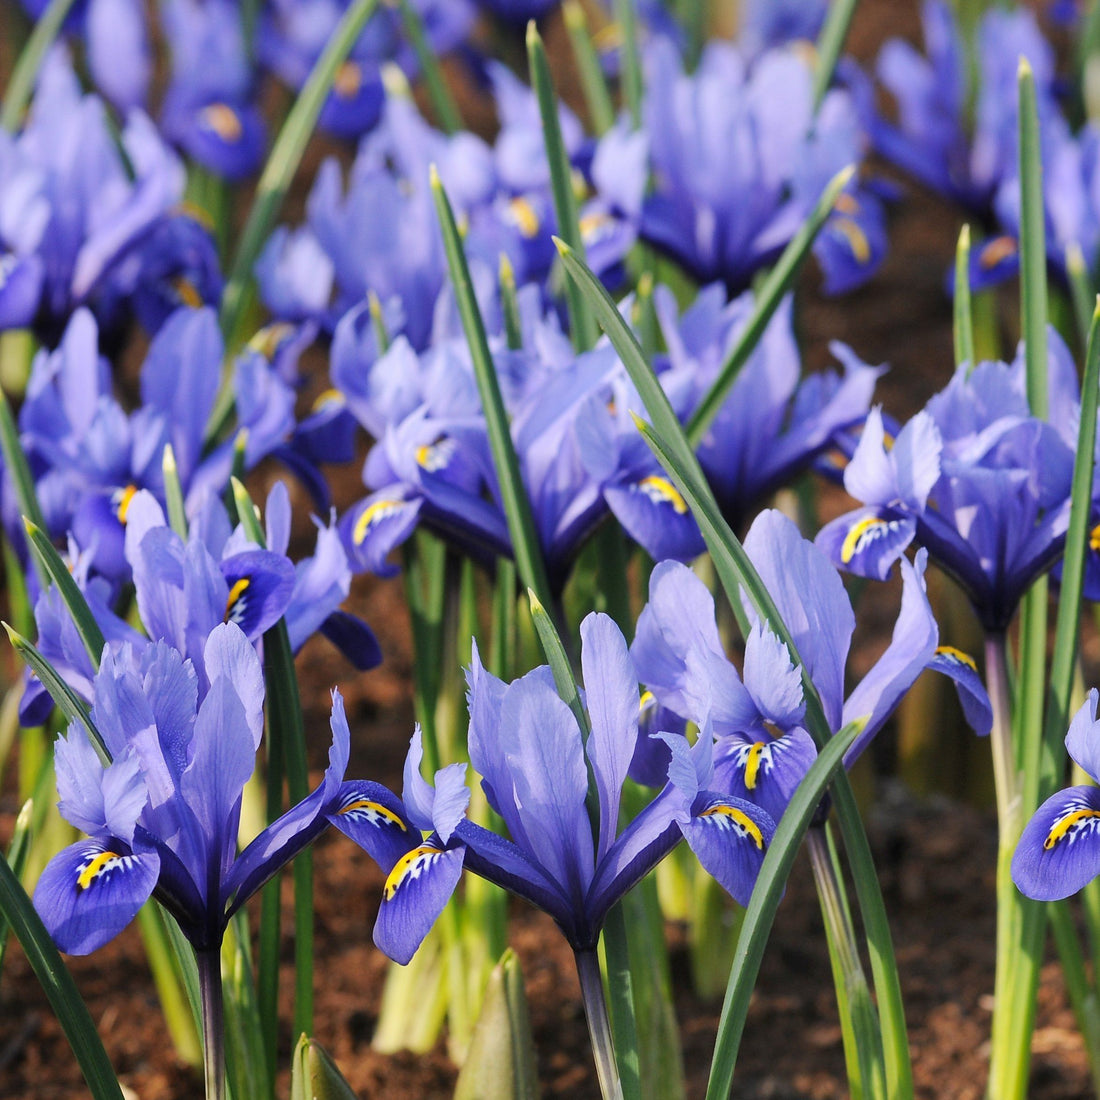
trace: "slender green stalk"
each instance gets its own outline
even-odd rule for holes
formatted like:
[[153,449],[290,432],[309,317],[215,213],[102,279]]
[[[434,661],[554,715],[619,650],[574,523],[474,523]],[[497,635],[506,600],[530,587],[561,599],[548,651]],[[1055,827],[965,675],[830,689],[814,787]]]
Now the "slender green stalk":
[[0,127],[13,133],[20,124],[31,97],[32,91],[44,58],[49,48],[57,37],[75,0],[51,0],[37,22],[17,62],[4,92],[3,103],[0,109]]
[[613,0],[613,10],[621,35],[621,56],[620,67],[623,98],[630,116],[632,129],[636,130],[641,127],[644,91],[642,66],[639,50],[636,14],[633,0]]
[[410,0],[396,0],[406,34],[415,52],[422,76],[438,123],[441,129],[448,134],[454,134],[463,129],[463,120],[457,104],[444,78],[438,58],[427,41],[422,19]]
[[1095,987],[1089,980],[1085,959],[1067,899],[1047,904],[1048,917],[1062,964],[1063,975],[1067,990],[1083,1039],[1092,1082],[1094,1095],[1100,1097],[1100,998]]
[[84,1001],[49,934],[7,861],[0,855],[0,912],[6,917],[47,996],[80,1067],[94,1100],[123,1100],[123,1094]]
[[625,1100],[618,1074],[607,1007],[597,953],[593,950],[574,952],[591,1043],[603,1100]]
[[212,948],[196,951],[202,1007],[205,1093],[206,1100],[226,1100],[226,1082],[224,1016],[220,950]]
[[1079,338],[1086,346],[1092,322],[1095,294],[1086,260],[1079,244],[1072,241],[1067,247],[1065,261],[1075,322]]
[[823,101],[833,77],[857,4],[859,0],[833,0],[829,7],[826,19],[818,38],[814,76],[814,97],[815,113]]
[[143,946],[165,1022],[177,1055],[187,1064],[198,1067],[203,1059],[202,1049],[193,1016],[190,1010],[173,946],[165,925],[166,916],[159,906],[146,904],[138,912],[138,922]]
[[172,529],[185,542],[188,536],[188,525],[184,505],[183,493],[173,449],[170,444],[166,444],[162,456],[162,466],[169,522]]
[[[284,123],[259,180],[254,201],[234,255],[222,300],[220,319],[223,334],[228,341],[233,341],[241,319],[254,263],[280,210],[327,96],[338,72],[364,27],[376,10],[379,0],[354,0],[331,35]],[[205,441],[209,444],[221,435],[232,414],[232,362],[227,358],[220,391],[207,428]]]
[[609,910],[602,940],[606,964],[611,1026],[614,1037],[614,1049],[619,1081],[624,1100],[641,1100],[642,1092],[639,1065],[639,1049],[637,1027],[634,1009],[634,988],[633,967],[628,946],[628,933],[622,899]]
[[472,359],[501,495],[518,572],[524,585],[533,590],[545,607],[554,606],[534,520],[514,447],[495,369],[453,212],[437,173],[433,168],[431,186],[443,235],[455,296]]
[[[274,1080],[277,1068],[279,968],[281,949],[281,892],[282,874],[277,874],[262,888],[260,900],[260,919],[258,949],[257,992],[260,1031],[269,1080]],[[284,781],[283,754],[272,750],[270,731],[265,741],[267,765],[266,786],[266,818],[269,823],[275,821],[283,811],[283,789]]]
[[[534,20],[528,23],[526,42],[531,78],[539,107],[545,148],[550,173],[551,191],[559,235],[583,261],[585,255],[573,185],[572,167],[563,142],[558,115],[558,103],[546,54]],[[594,344],[598,335],[598,329],[584,296],[574,280],[567,280],[566,291],[573,343],[578,351],[586,350]]]
[[962,227],[959,235],[956,253],[955,274],[954,321],[953,329],[956,368],[967,362],[972,370],[975,364],[973,321],[969,273],[971,238],[970,227],[968,223]]
[[850,1089],[853,1100],[859,1097],[886,1095],[881,1037],[870,990],[860,959],[850,912],[839,884],[839,872],[822,826],[812,826],[805,837],[829,945],[844,1037]]
[[[37,497],[34,480],[19,438],[19,433],[6,396],[0,391],[0,447],[8,473],[12,480],[22,515],[30,518],[37,527],[44,529],[45,523]],[[49,587],[49,574],[37,556],[32,555],[32,561],[41,589]]]
[[[17,815],[8,852],[6,858],[12,874],[17,880],[21,880],[30,850],[33,833],[32,824],[34,809],[34,798],[28,798]],[[0,908],[0,975],[2,975],[3,965],[9,940],[10,926],[4,911]]]
[[839,732],[824,748],[801,782],[782,817],[767,852],[745,915],[723,1005],[705,1100],[723,1100],[730,1096],[736,1059],[750,1001],[771,926],[800,843],[818,809],[826,788],[835,777],[842,774],[843,754],[866,724],[857,721]]
[[578,0],[565,0],[562,6],[563,19],[569,38],[587,109],[590,126],[595,136],[601,136],[614,124],[615,110],[600,63],[590,35],[584,10]]

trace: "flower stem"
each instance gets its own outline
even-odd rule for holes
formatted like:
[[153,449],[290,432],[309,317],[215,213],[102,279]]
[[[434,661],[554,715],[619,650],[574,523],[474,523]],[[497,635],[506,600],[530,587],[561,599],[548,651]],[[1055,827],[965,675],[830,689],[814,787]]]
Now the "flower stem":
[[987,634],[985,644],[986,685],[992,708],[992,724],[990,739],[995,784],[999,831],[1002,841],[1010,837],[1019,808],[1020,795],[1015,752],[1012,742],[1012,713],[1008,675],[1006,638],[1003,633]]
[[883,1047],[880,1025],[865,972],[860,958],[850,912],[838,874],[835,858],[824,825],[808,829],[806,841],[828,941],[844,1042],[849,1083],[853,1097],[885,1095],[886,1088]]
[[591,949],[575,951],[575,958],[589,1030],[602,1096],[606,1100],[623,1100],[623,1094],[617,1071],[608,1013],[597,952]]
[[201,996],[206,1100],[226,1100],[226,1084],[224,1030],[224,1017],[220,949],[215,948],[196,951]]

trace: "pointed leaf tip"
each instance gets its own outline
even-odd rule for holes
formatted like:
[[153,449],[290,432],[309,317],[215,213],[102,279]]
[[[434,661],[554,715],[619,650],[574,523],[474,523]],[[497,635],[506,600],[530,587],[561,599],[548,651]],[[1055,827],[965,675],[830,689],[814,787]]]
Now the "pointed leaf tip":
[[1020,55],[1018,66],[1018,80],[1029,80],[1033,79],[1033,71],[1027,56]]
[[563,257],[571,256],[573,251],[566,242],[557,236],[552,236],[553,242],[559,254]]
[[429,167],[429,178],[430,186],[434,192],[442,190],[442,185],[437,166],[434,162]]
[[528,21],[526,29],[526,40],[527,48],[530,49],[534,46],[541,45],[541,39],[537,27],[536,20],[532,18]]

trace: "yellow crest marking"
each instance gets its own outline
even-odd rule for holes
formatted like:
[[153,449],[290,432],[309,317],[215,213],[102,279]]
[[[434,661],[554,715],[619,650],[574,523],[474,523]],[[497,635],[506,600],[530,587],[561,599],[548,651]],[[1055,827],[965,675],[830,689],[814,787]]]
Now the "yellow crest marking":
[[311,409],[316,412],[330,406],[337,406],[342,407],[345,403],[344,395],[338,390],[334,388],[328,388],[320,393],[314,401]]
[[752,744],[745,762],[745,785],[747,790],[755,790],[758,780],[762,754],[765,747],[765,742],[757,742]]
[[248,577],[242,577],[233,584],[228,594],[226,604],[225,617],[223,621],[228,622],[242,597],[251,584],[251,579]]
[[356,521],[352,531],[353,542],[357,545],[361,545],[365,539],[372,525],[395,513],[400,507],[403,502],[392,500],[381,500],[373,503],[366,508]]
[[529,200],[521,196],[512,199],[509,205],[510,213],[522,236],[529,239],[534,238],[539,231],[541,224],[539,217]]
[[397,814],[380,803],[364,799],[357,799],[336,811],[341,815],[347,814],[364,813],[380,817],[396,825],[403,831],[407,831],[405,824]]
[[388,901],[392,900],[403,880],[411,874],[415,878],[422,863],[429,862],[435,856],[441,854],[440,850],[429,845],[425,845],[412,850],[399,859],[388,876],[383,891],[384,899]]
[[843,236],[858,264],[865,265],[871,260],[871,247],[866,235],[856,222],[846,216],[833,219],[832,227]]
[[665,478],[656,475],[652,475],[643,479],[637,484],[637,488],[656,504],[671,504],[676,513],[682,515],[687,513],[688,509],[683,497],[671,482]]
[[115,495],[114,502],[116,511],[116,515],[120,523],[125,525],[127,521],[128,511],[133,499],[137,492],[137,487],[131,484],[122,489]]
[[205,125],[224,141],[234,143],[239,142],[243,134],[243,127],[238,113],[226,103],[213,103],[204,108],[201,113],[201,117]]
[[201,295],[193,282],[182,274],[172,279],[170,284],[180,303],[188,308],[197,309],[202,307],[203,303]]
[[111,851],[105,851],[98,854],[83,867],[77,880],[77,888],[82,891],[90,887],[96,878],[114,861],[120,858],[119,854]]
[[855,524],[849,531],[842,544],[841,551],[841,559],[843,564],[849,564],[855,555],[878,536],[884,533],[888,526],[887,522],[877,517],[865,517]]
[[362,86],[362,68],[358,63],[352,60],[345,60],[338,69],[333,82],[333,87],[339,97],[346,99],[352,99],[358,94]]
[[975,660],[968,654],[952,646],[946,645],[941,645],[936,648],[935,653],[945,656],[962,664],[977,672],[977,666]]
[[982,248],[979,255],[979,267],[988,271],[1004,260],[1016,254],[1018,247],[1016,241],[1010,236],[1004,235],[993,239]]
[[763,836],[758,826],[742,811],[734,807],[718,804],[704,811],[700,816],[704,817],[729,818],[735,826],[749,835],[760,850],[764,847]]
[[1092,551],[1096,553],[1100,553],[1100,524],[1098,524],[1091,529],[1089,536],[1089,546]]
[[1058,820],[1051,828],[1043,844],[1044,850],[1050,850],[1074,828],[1080,821],[1090,818],[1100,818],[1100,811],[1092,809],[1079,809],[1068,814]]

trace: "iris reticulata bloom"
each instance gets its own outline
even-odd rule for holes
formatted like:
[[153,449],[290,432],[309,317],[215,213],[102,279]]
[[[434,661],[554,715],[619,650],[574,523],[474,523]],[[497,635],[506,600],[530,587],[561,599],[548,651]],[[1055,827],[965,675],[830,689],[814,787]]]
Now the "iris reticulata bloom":
[[[1022,894],[1037,900],[1055,900],[1065,898],[1083,888],[1100,873],[1100,788],[1094,785],[1077,785],[1055,793],[1041,805],[1023,831],[1012,861],[1012,877]],[[1097,720],[1098,691],[1094,688],[1071,722],[1065,741],[1069,756],[1095,781],[1100,783],[1100,724]]]
[[[658,795],[619,833],[620,797],[638,738],[639,702],[637,679],[623,636],[610,618],[593,612],[581,624],[584,701],[591,730],[586,740],[575,715],[559,696],[545,665],[508,685],[487,672],[476,655],[468,675],[470,718],[469,753],[491,807],[501,816],[509,837],[500,836],[464,818],[468,794],[456,765],[437,773],[434,790],[420,775],[420,738],[414,735],[406,765],[403,801],[371,784],[356,798],[351,784],[346,811],[333,814],[334,823],[370,852],[387,874],[374,940],[392,958],[407,963],[455,888],[462,866],[530,901],[553,917],[576,952],[594,949],[609,909],[684,837],[707,870],[742,904],[746,904],[775,828],[771,817],[756,805],[713,789],[712,733],[707,723],[693,747],[681,736],[662,734],[672,750],[667,783]],[[593,776],[598,813],[589,816],[589,770]]]

